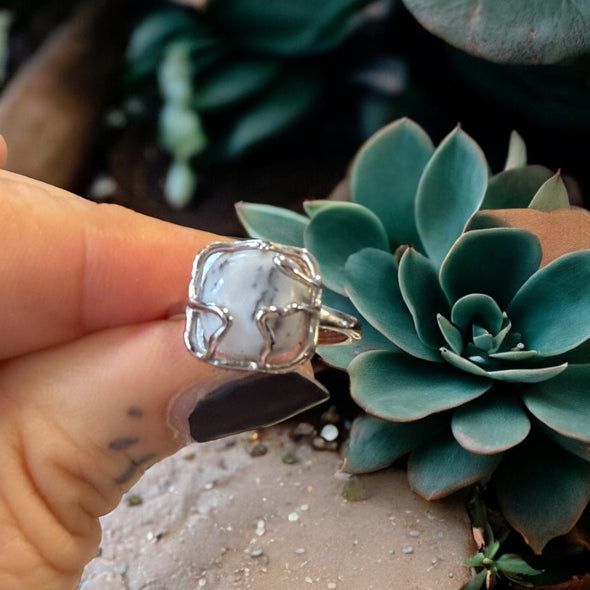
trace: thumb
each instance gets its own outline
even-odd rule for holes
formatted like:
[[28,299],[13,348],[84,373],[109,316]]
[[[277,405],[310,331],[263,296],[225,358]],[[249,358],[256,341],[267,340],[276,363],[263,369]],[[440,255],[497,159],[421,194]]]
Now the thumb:
[[[0,541],[0,588],[75,588],[83,567],[95,554],[100,538],[99,517],[116,507],[122,495],[150,465],[170,454],[192,439],[205,440],[279,420],[326,399],[325,389],[303,374],[257,376],[248,372],[216,368],[190,356],[183,343],[184,322],[173,320],[159,320],[137,325],[112,328],[91,334],[77,340],[3,363],[0,374],[0,437],[4,458],[0,470],[0,522],[7,522],[12,534],[3,535]],[[234,394],[237,388],[246,388],[246,397]],[[278,379],[277,388],[267,384]]]

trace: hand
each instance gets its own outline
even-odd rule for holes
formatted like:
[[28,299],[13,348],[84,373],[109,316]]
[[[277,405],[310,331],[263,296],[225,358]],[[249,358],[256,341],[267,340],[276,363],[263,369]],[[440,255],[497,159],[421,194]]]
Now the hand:
[[[268,379],[239,371],[217,369],[190,356],[183,343],[184,322],[167,318],[185,297],[194,254],[218,236],[154,220],[114,205],[91,203],[59,189],[0,170],[0,448],[0,589],[58,590],[75,588],[85,564],[95,555],[100,539],[99,517],[112,510],[145,469],[194,439],[205,440],[288,416],[309,403],[295,397],[268,411],[264,402],[275,390],[262,385]],[[301,391],[306,383],[309,397],[326,395],[313,381],[299,374],[272,376]],[[243,415],[218,407],[228,399],[245,399]],[[232,397],[237,387],[244,389],[246,397]],[[4,162],[6,149],[1,142],[0,161]],[[210,431],[199,436],[206,423]]]

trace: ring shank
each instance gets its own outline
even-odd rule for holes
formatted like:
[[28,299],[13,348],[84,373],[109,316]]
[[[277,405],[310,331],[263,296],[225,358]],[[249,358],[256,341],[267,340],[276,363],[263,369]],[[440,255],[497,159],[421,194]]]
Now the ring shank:
[[347,344],[361,340],[362,336],[362,326],[359,320],[354,317],[334,309],[323,306],[320,311],[320,324],[318,334],[318,345],[334,345]]

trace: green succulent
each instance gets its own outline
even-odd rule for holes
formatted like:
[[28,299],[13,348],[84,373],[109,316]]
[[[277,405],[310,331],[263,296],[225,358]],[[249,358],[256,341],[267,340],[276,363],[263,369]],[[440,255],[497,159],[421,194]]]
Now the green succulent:
[[472,579],[461,588],[461,590],[477,590],[494,588],[498,579],[505,579],[521,587],[533,586],[530,577],[536,582],[545,570],[534,568],[518,554],[503,551],[504,546],[508,543],[512,531],[500,514],[488,509],[480,495],[480,489],[476,486],[467,504],[468,512],[471,518],[474,537],[479,551],[465,562],[472,570]]
[[[317,103],[324,88],[329,54],[349,36],[367,17],[365,8],[375,0],[328,0],[319,4],[312,0],[295,1],[279,0],[269,3],[246,0],[210,0],[200,11],[167,4],[151,12],[133,30],[128,46],[125,84],[132,115],[137,109],[138,97],[143,105],[159,101],[159,141],[173,158],[165,186],[165,194],[170,205],[180,208],[189,202],[197,185],[197,173],[193,164],[201,158],[217,161],[238,157],[253,147],[285,130]],[[399,69],[399,64],[387,62],[386,70]]]
[[537,552],[552,538],[570,531],[590,499],[590,250],[569,252],[546,264],[544,247],[536,233],[508,224],[510,210],[536,215],[572,214],[562,179],[545,168],[526,164],[526,148],[520,137],[513,133],[505,170],[489,178],[487,159],[479,147],[459,126],[435,148],[427,134],[416,124],[404,118],[381,130],[362,147],[353,162],[349,178],[350,202],[314,201],[305,204],[307,216],[265,205],[239,204],[237,215],[252,236],[307,247],[319,260],[324,280],[323,303],[358,316],[363,323],[364,340],[349,347],[318,347],[325,362],[349,371],[351,395],[365,413],[353,422],[344,469],[356,474],[384,468],[408,453],[408,478],[412,489],[427,499],[438,499],[495,474],[498,501],[507,520]]
[[565,0],[558,2],[543,0],[512,0],[508,1],[494,0],[403,0],[405,5],[425,28],[452,44],[470,53],[498,62],[525,63],[554,63],[572,56],[587,53],[590,48],[590,7],[588,3],[575,0]]

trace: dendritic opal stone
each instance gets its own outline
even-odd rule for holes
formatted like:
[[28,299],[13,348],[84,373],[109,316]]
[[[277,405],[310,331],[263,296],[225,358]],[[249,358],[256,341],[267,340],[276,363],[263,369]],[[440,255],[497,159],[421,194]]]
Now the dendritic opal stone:
[[321,301],[321,282],[318,265],[314,258],[304,249],[273,244],[258,239],[238,242],[212,244],[201,252],[195,260],[189,292],[185,338],[188,348],[198,357],[220,366],[267,371],[280,371],[298,365],[313,354],[318,332]]

